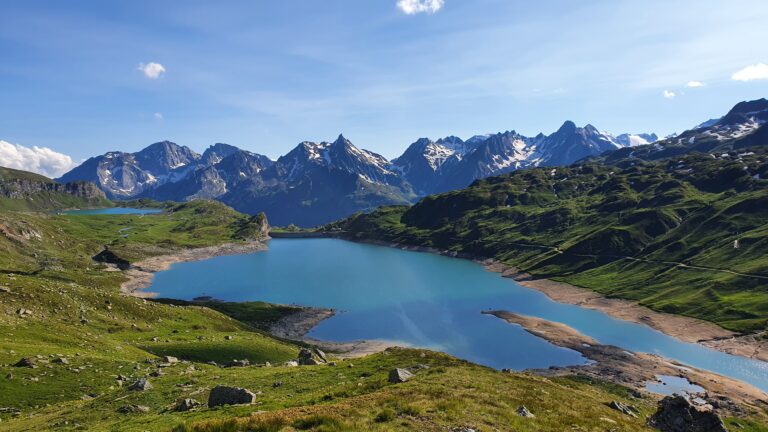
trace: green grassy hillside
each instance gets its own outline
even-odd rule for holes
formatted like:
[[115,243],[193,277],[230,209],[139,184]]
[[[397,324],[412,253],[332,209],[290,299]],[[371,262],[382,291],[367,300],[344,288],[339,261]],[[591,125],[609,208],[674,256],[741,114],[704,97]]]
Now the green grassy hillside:
[[[328,366],[284,367],[282,363],[297,356],[299,346],[273,338],[259,330],[293,309],[260,303],[210,305],[217,310],[197,304],[147,301],[118,293],[124,275],[90,259],[105,246],[128,262],[185,248],[243,241],[257,231],[262,218],[245,216],[215,202],[199,201],[171,206],[157,215],[65,216],[0,211],[0,422],[3,431],[78,430],[286,430],[439,430],[468,425],[483,429],[560,430],[561,423],[592,430],[606,425],[624,430],[645,430],[644,420],[627,417],[605,405],[614,399],[637,405],[644,414],[654,410],[653,400],[632,398],[624,388],[566,378],[553,380],[518,374],[505,374],[428,351],[402,349]],[[256,405],[177,412],[172,409],[178,399],[192,398],[205,402],[210,389],[219,384],[242,386],[258,393]],[[387,373],[393,367],[411,367],[417,364],[429,365],[405,385],[388,384]],[[220,368],[208,362],[222,363],[245,358],[254,363],[272,362],[273,367]],[[143,392],[126,388],[138,378],[148,378],[153,388]],[[522,419],[513,412],[522,403],[537,414],[536,419]],[[163,354],[180,358],[179,363],[159,368]],[[36,368],[13,366],[22,358],[31,358]],[[251,413],[267,411],[269,419]]]
[[737,331],[765,330],[768,316],[768,179],[768,157],[764,148],[721,155],[693,154],[657,163],[625,158],[614,167],[593,163],[563,168],[538,168],[478,181],[468,188],[426,198],[413,206],[384,207],[370,214],[361,214],[326,227],[356,239],[373,239],[438,248],[484,257],[494,257],[533,274],[589,288],[609,296],[634,300],[653,309],[705,319]]

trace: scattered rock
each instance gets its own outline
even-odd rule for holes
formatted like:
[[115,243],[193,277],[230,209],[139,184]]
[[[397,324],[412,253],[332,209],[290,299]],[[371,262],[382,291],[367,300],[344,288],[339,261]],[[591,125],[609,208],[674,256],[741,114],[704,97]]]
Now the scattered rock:
[[20,317],[25,317],[30,316],[32,315],[32,311],[28,309],[23,308],[19,308],[16,312]]
[[250,366],[250,362],[248,359],[238,360],[236,359],[229,362],[224,366],[227,367],[245,367]]
[[128,387],[129,390],[134,391],[145,391],[150,389],[153,387],[149,381],[145,378],[141,378]]
[[223,338],[226,340],[233,340],[233,336],[229,335],[227,335]]
[[251,404],[255,402],[257,396],[252,392],[243,388],[224,386],[218,385],[210,393],[207,406],[212,407],[224,405],[228,405]]
[[534,414],[523,405],[522,405],[517,408],[516,413],[519,416],[529,418],[534,418],[535,416]]
[[146,413],[150,411],[150,408],[146,406],[132,404],[130,405],[126,405],[118,408],[117,412],[124,414],[131,414]]
[[299,366],[299,363],[296,361],[292,360],[284,363],[285,366],[290,367],[295,367]]
[[608,405],[609,407],[626,415],[633,417],[637,417],[637,409],[633,406],[628,405],[621,402],[615,401],[611,401]]
[[20,359],[17,363],[14,364],[15,367],[20,367],[35,368],[37,367],[36,363],[37,363],[35,359],[28,357]]
[[317,357],[323,362],[327,362],[328,360],[326,355],[322,350],[318,348],[314,348],[314,352]]
[[390,383],[402,383],[407,381],[413,377],[414,374],[405,369],[397,368],[390,371],[388,379]]
[[282,381],[277,381],[272,384],[273,389],[274,388],[282,387],[283,383]]
[[716,413],[711,410],[694,406],[686,397],[678,395],[668,396],[661,400],[657,411],[650,419],[649,424],[664,432],[728,432],[722,420]]
[[149,374],[152,377],[159,377],[165,374],[164,373],[161,369],[157,369],[159,370],[154,371]]
[[165,363],[172,364],[178,363],[178,358],[171,356],[164,356],[163,358],[163,362]]
[[53,363],[61,364],[65,364],[65,365],[69,364],[69,360],[67,358],[63,357],[58,357],[52,360]]
[[328,362],[327,365],[330,366],[334,367],[337,366],[337,363],[333,361],[332,362]]
[[174,407],[174,411],[181,412],[189,411],[196,407],[200,406],[201,404],[200,402],[194,399],[190,398],[186,398],[177,402],[176,406]]

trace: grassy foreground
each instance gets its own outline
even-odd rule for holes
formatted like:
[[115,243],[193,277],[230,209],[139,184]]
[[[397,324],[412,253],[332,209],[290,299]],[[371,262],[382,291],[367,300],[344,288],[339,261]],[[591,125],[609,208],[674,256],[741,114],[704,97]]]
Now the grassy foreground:
[[[290,311],[264,304],[212,305],[221,311],[195,304],[147,301],[118,293],[125,276],[89,259],[105,247],[129,262],[186,248],[255,239],[261,222],[209,201],[169,206],[163,214],[144,216],[54,216],[42,214],[0,212],[0,393],[0,428],[4,431],[78,430],[177,431],[315,431],[406,430],[443,431],[470,427],[479,431],[648,430],[644,417],[655,409],[655,401],[631,396],[625,388],[573,378],[548,379],[524,374],[503,373],[471,364],[438,353],[412,349],[397,349],[351,361],[339,361],[337,366],[283,367],[283,362],[296,357],[299,346],[272,338],[257,328]],[[180,398],[192,398],[205,403],[209,390],[219,384],[245,387],[257,393],[257,404],[178,412],[172,409]],[[386,382],[390,368],[423,365],[412,380],[399,385]],[[629,417],[606,406],[613,399],[638,406],[640,418]],[[208,362],[224,363],[236,359],[248,359],[254,364],[270,362],[272,367],[257,366],[221,368]],[[148,378],[153,387],[145,391],[131,391],[126,387],[139,378]],[[537,416],[523,419],[514,412],[522,404]],[[34,359],[36,368],[13,367],[23,357]],[[163,355],[177,356],[180,362],[161,367]],[[748,430],[767,430],[744,419],[738,420]]]
[[693,154],[661,162],[646,162],[636,159],[624,160],[613,166],[591,163],[572,167],[531,169],[477,181],[466,189],[425,198],[413,206],[384,207],[370,214],[361,214],[325,227],[356,239],[371,239],[431,247],[498,259],[537,276],[563,281],[611,296],[634,300],[655,310],[701,318],[736,331],[759,331],[768,328],[768,186],[768,164],[765,147],[748,151],[732,151],[721,155]]

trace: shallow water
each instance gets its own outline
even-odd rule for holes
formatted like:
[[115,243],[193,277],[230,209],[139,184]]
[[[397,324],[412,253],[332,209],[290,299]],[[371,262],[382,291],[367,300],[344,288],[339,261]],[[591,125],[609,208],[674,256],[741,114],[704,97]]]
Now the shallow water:
[[113,207],[111,208],[85,209],[79,210],[70,210],[61,212],[62,214],[69,215],[110,215],[133,214],[141,214],[139,215],[158,213],[163,211],[159,209],[141,208]]
[[663,395],[684,394],[691,394],[704,393],[705,389],[697,385],[690,382],[685,378],[666,375],[658,375],[659,382],[648,382],[645,387],[647,391]]
[[165,297],[188,299],[204,295],[231,301],[260,300],[271,302],[334,308],[342,312],[316,326],[308,336],[326,340],[345,341],[360,339],[381,339],[444,351],[461,358],[496,368],[543,368],[584,363],[585,359],[577,352],[555,346],[495,317],[481,314],[482,310],[501,309],[564,323],[605,344],[617,345],[632,351],[652,353],[749,382],[764,390],[768,390],[768,363],[733,356],[695,344],[685,343],[642,325],[615,319],[600,311],[554,302],[540,292],[522,287],[512,280],[487,271],[479,264],[467,260],[332,239],[276,239],[270,241],[269,251],[246,255],[224,256],[196,262],[174,264],[169,270],[156,274],[151,291]]

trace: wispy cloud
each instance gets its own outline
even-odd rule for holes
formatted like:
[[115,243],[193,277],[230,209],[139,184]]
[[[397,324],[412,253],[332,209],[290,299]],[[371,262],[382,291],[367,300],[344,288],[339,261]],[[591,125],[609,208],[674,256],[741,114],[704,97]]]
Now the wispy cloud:
[[158,121],[162,121],[164,119],[163,114],[159,112],[155,112],[153,115],[154,119]]
[[663,93],[663,97],[668,99],[672,99],[675,98],[676,94],[675,92],[668,90],[664,90]]
[[696,80],[692,81],[689,81],[686,85],[686,87],[691,88],[698,88],[706,86],[704,85],[706,84],[700,81],[694,81]]
[[420,13],[434,13],[440,10],[444,5],[444,0],[398,0],[397,7],[406,14],[410,15]]
[[0,166],[38,173],[50,177],[57,177],[73,168],[75,164],[70,156],[55,151],[46,147],[27,147],[0,140]]
[[161,63],[151,62],[146,64],[142,63],[139,64],[138,68],[144,75],[146,77],[150,79],[158,79],[162,74],[166,72],[165,68]]
[[744,82],[756,80],[768,79],[768,65],[761,63],[756,64],[748,66],[736,72],[731,76],[732,80],[740,81],[744,81]]

